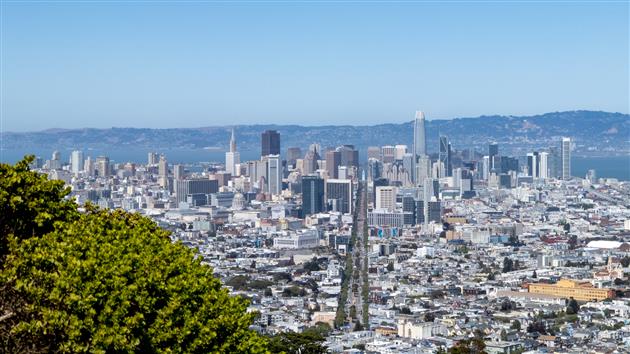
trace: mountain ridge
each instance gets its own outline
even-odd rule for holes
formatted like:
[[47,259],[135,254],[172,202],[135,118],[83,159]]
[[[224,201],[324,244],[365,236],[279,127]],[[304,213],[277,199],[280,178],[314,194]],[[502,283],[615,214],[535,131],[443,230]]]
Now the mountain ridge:
[[[344,144],[353,144],[360,148],[375,145],[406,144],[411,146],[412,120],[401,123],[383,123],[372,125],[336,125],[308,126],[293,124],[257,124],[221,125],[192,128],[129,128],[125,127],[68,129],[56,128],[33,132],[5,132],[0,134],[5,149],[26,149],[35,147],[64,148],[137,148],[152,149],[175,148],[198,149],[209,146],[228,148],[230,128],[235,127],[239,149],[250,151],[260,148],[260,133],[268,128],[280,131],[283,151],[290,146],[306,147],[311,143],[320,143],[322,147]],[[477,117],[462,117],[426,121],[427,141],[430,152],[432,146],[437,144],[439,134],[448,135],[455,149],[482,148],[490,141],[497,141],[508,151],[522,152],[532,148],[544,149],[562,136],[570,136],[576,141],[576,151],[618,151],[630,154],[630,115],[612,112],[578,110],[574,111],[551,112],[529,116],[519,116],[485,115]]]

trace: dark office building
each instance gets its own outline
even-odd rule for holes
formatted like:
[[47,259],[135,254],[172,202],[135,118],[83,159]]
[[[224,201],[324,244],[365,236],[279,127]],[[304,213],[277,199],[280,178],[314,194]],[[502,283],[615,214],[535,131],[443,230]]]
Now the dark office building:
[[[415,216],[416,211],[415,198],[411,195],[402,195],[402,200],[403,212],[407,212],[411,213],[409,217],[411,218],[411,221],[407,220],[404,223],[407,225],[413,225],[415,224],[416,214]],[[407,219],[407,215],[405,215],[405,219]]]
[[302,153],[301,148],[297,147],[289,147],[287,150],[286,160],[289,165],[291,166],[295,166],[296,162],[296,160],[301,158],[302,157]]
[[326,183],[326,197],[327,203],[332,211],[337,211],[343,213],[352,213],[353,210],[352,205],[352,197],[353,193],[351,180],[328,179]]
[[508,188],[506,189],[512,188],[512,179],[510,175],[506,174],[501,174],[499,177],[499,183],[501,188]]
[[325,193],[324,180],[316,176],[302,176],[302,198],[303,202],[302,207],[304,216],[318,213],[325,210]]
[[500,155],[499,154],[499,147],[497,143],[493,143],[489,144],[488,156],[491,157]]
[[519,162],[517,158],[510,157],[506,156],[502,156],[501,159],[501,173],[507,173],[510,171],[514,171],[518,172],[519,170]]
[[501,157],[499,155],[499,147],[497,143],[491,143],[490,145],[489,143],[489,148],[488,153],[490,165],[489,167],[490,171],[495,170],[495,173],[500,167],[500,161]]
[[334,179],[338,178],[338,168],[341,164],[341,152],[333,150],[334,151],[327,151],[325,155],[326,163],[326,169],[328,173],[328,177]]
[[[182,180],[175,180],[175,186],[176,204],[187,201],[188,195],[197,194],[205,194],[205,195],[218,192],[218,188],[219,188],[217,180],[201,179],[186,179]],[[193,196],[194,201],[199,201],[199,196]]]
[[528,153],[527,158],[528,176],[534,177],[535,178],[539,177],[539,154],[538,152]]
[[261,156],[276,155],[280,155],[280,135],[277,131],[273,130],[267,130],[262,133],[262,139],[261,144],[262,142]]
[[340,152],[341,164],[343,166],[352,166],[359,167],[359,161],[358,150],[354,149],[354,145],[344,145],[336,149]]
[[424,201],[422,200],[414,200],[415,206],[414,210],[415,216],[415,222],[418,226],[419,225],[424,223]]
[[432,201],[428,202],[428,209],[429,207],[428,214],[428,222],[433,221],[437,223],[441,222],[442,207],[440,201]]

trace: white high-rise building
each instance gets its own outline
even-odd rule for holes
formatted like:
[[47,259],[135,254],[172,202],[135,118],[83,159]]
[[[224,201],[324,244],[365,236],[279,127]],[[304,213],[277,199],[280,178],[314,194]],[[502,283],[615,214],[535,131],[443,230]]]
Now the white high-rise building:
[[165,188],[168,187],[168,163],[164,155],[161,155],[158,164],[158,175],[159,173],[158,181],[159,185]]
[[539,178],[545,179],[549,178],[548,157],[549,154],[546,152],[541,152],[538,157],[539,159],[539,169],[538,174]]
[[395,159],[398,160],[402,160],[404,155],[407,153],[407,145],[396,145],[395,148]]
[[235,138],[234,129],[232,129],[232,133],[230,141],[230,150],[226,154],[226,158],[225,162],[226,172],[230,173],[233,176],[237,175],[236,166],[238,164],[240,164],[240,154],[236,150],[236,142]]
[[415,171],[416,185],[424,185],[424,180],[431,177],[431,173],[432,171],[430,158],[426,155],[422,155],[418,160],[415,167]]
[[394,211],[396,208],[396,198],[397,188],[393,186],[377,186],[375,192],[376,196],[375,201],[375,209],[386,209],[389,211]]
[[396,157],[396,149],[395,147],[390,145],[386,145],[381,147],[381,161],[384,163],[393,163]]
[[84,170],[87,176],[93,176],[94,174],[94,163],[92,160],[91,156],[89,156],[85,159],[84,166]]
[[179,180],[184,179],[185,174],[185,170],[184,165],[179,164],[175,164],[173,167],[173,176],[174,180]]
[[488,180],[490,171],[490,157],[486,155],[487,156],[483,156],[482,163],[482,177],[484,180]]
[[282,166],[279,155],[267,155],[267,179],[268,193],[274,195],[280,195],[282,191]]
[[77,175],[83,171],[84,169],[84,161],[83,152],[78,150],[76,150],[71,153],[71,170],[73,174]]
[[147,163],[148,165],[153,166],[157,165],[159,161],[159,154],[155,152],[148,152],[148,156]]
[[430,219],[429,214],[429,203],[437,200],[435,196],[436,192],[434,184],[435,179],[429,178],[424,180],[423,189],[423,196],[424,206],[423,210],[424,218],[424,224],[428,224]]
[[561,178],[567,180],[571,178],[571,139],[567,137],[563,137],[561,144]]
[[527,160],[528,176],[535,178],[539,177],[538,172],[538,161],[537,163],[538,154],[536,153],[528,153],[527,156]]

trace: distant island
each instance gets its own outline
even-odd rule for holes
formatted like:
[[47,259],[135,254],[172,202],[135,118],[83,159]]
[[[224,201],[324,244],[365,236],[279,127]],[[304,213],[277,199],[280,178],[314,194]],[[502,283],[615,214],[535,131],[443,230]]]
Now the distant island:
[[[554,144],[561,136],[571,136],[575,143],[574,152],[576,156],[597,156],[630,155],[630,115],[626,114],[596,111],[564,111],[532,116],[485,116],[470,118],[456,118],[448,120],[428,120],[426,125],[429,151],[437,150],[439,135],[448,135],[455,149],[476,149],[484,152],[489,141],[497,141],[505,153],[523,154],[534,149],[542,149]],[[72,149],[147,149],[151,150],[170,149],[208,149],[215,150],[227,149],[232,126],[208,126],[210,127],[157,129],[144,128],[76,129],[52,129],[36,132],[0,132],[3,150],[11,150]],[[260,133],[268,128],[280,131],[282,151],[291,146],[305,147],[316,142],[323,146],[335,146],[341,143],[352,144],[361,149],[372,145],[407,144],[411,147],[412,129],[411,121],[404,123],[387,123],[375,125],[355,126],[348,125],[332,126],[268,125],[240,125],[234,126],[240,151],[255,151],[260,149]]]

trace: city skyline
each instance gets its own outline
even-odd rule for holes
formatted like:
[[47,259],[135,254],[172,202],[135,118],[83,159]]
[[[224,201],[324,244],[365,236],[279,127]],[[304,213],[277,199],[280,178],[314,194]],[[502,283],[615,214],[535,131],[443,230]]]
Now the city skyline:
[[630,53],[628,0],[555,0],[233,0],[0,0],[0,353],[45,352],[304,353],[405,353],[456,354],[619,353],[630,347]]
[[90,4],[2,2],[2,131],[34,131],[43,129],[122,126],[167,128],[258,123],[288,124],[299,120],[314,125],[337,124],[370,124],[408,121],[408,111],[424,109],[428,120],[492,114],[525,115],[552,111],[587,109],[628,113],[628,4],[623,2],[561,4],[523,3],[393,4],[305,4],[290,6],[279,4],[187,4],[175,7],[168,3],[145,4],[95,3]]

